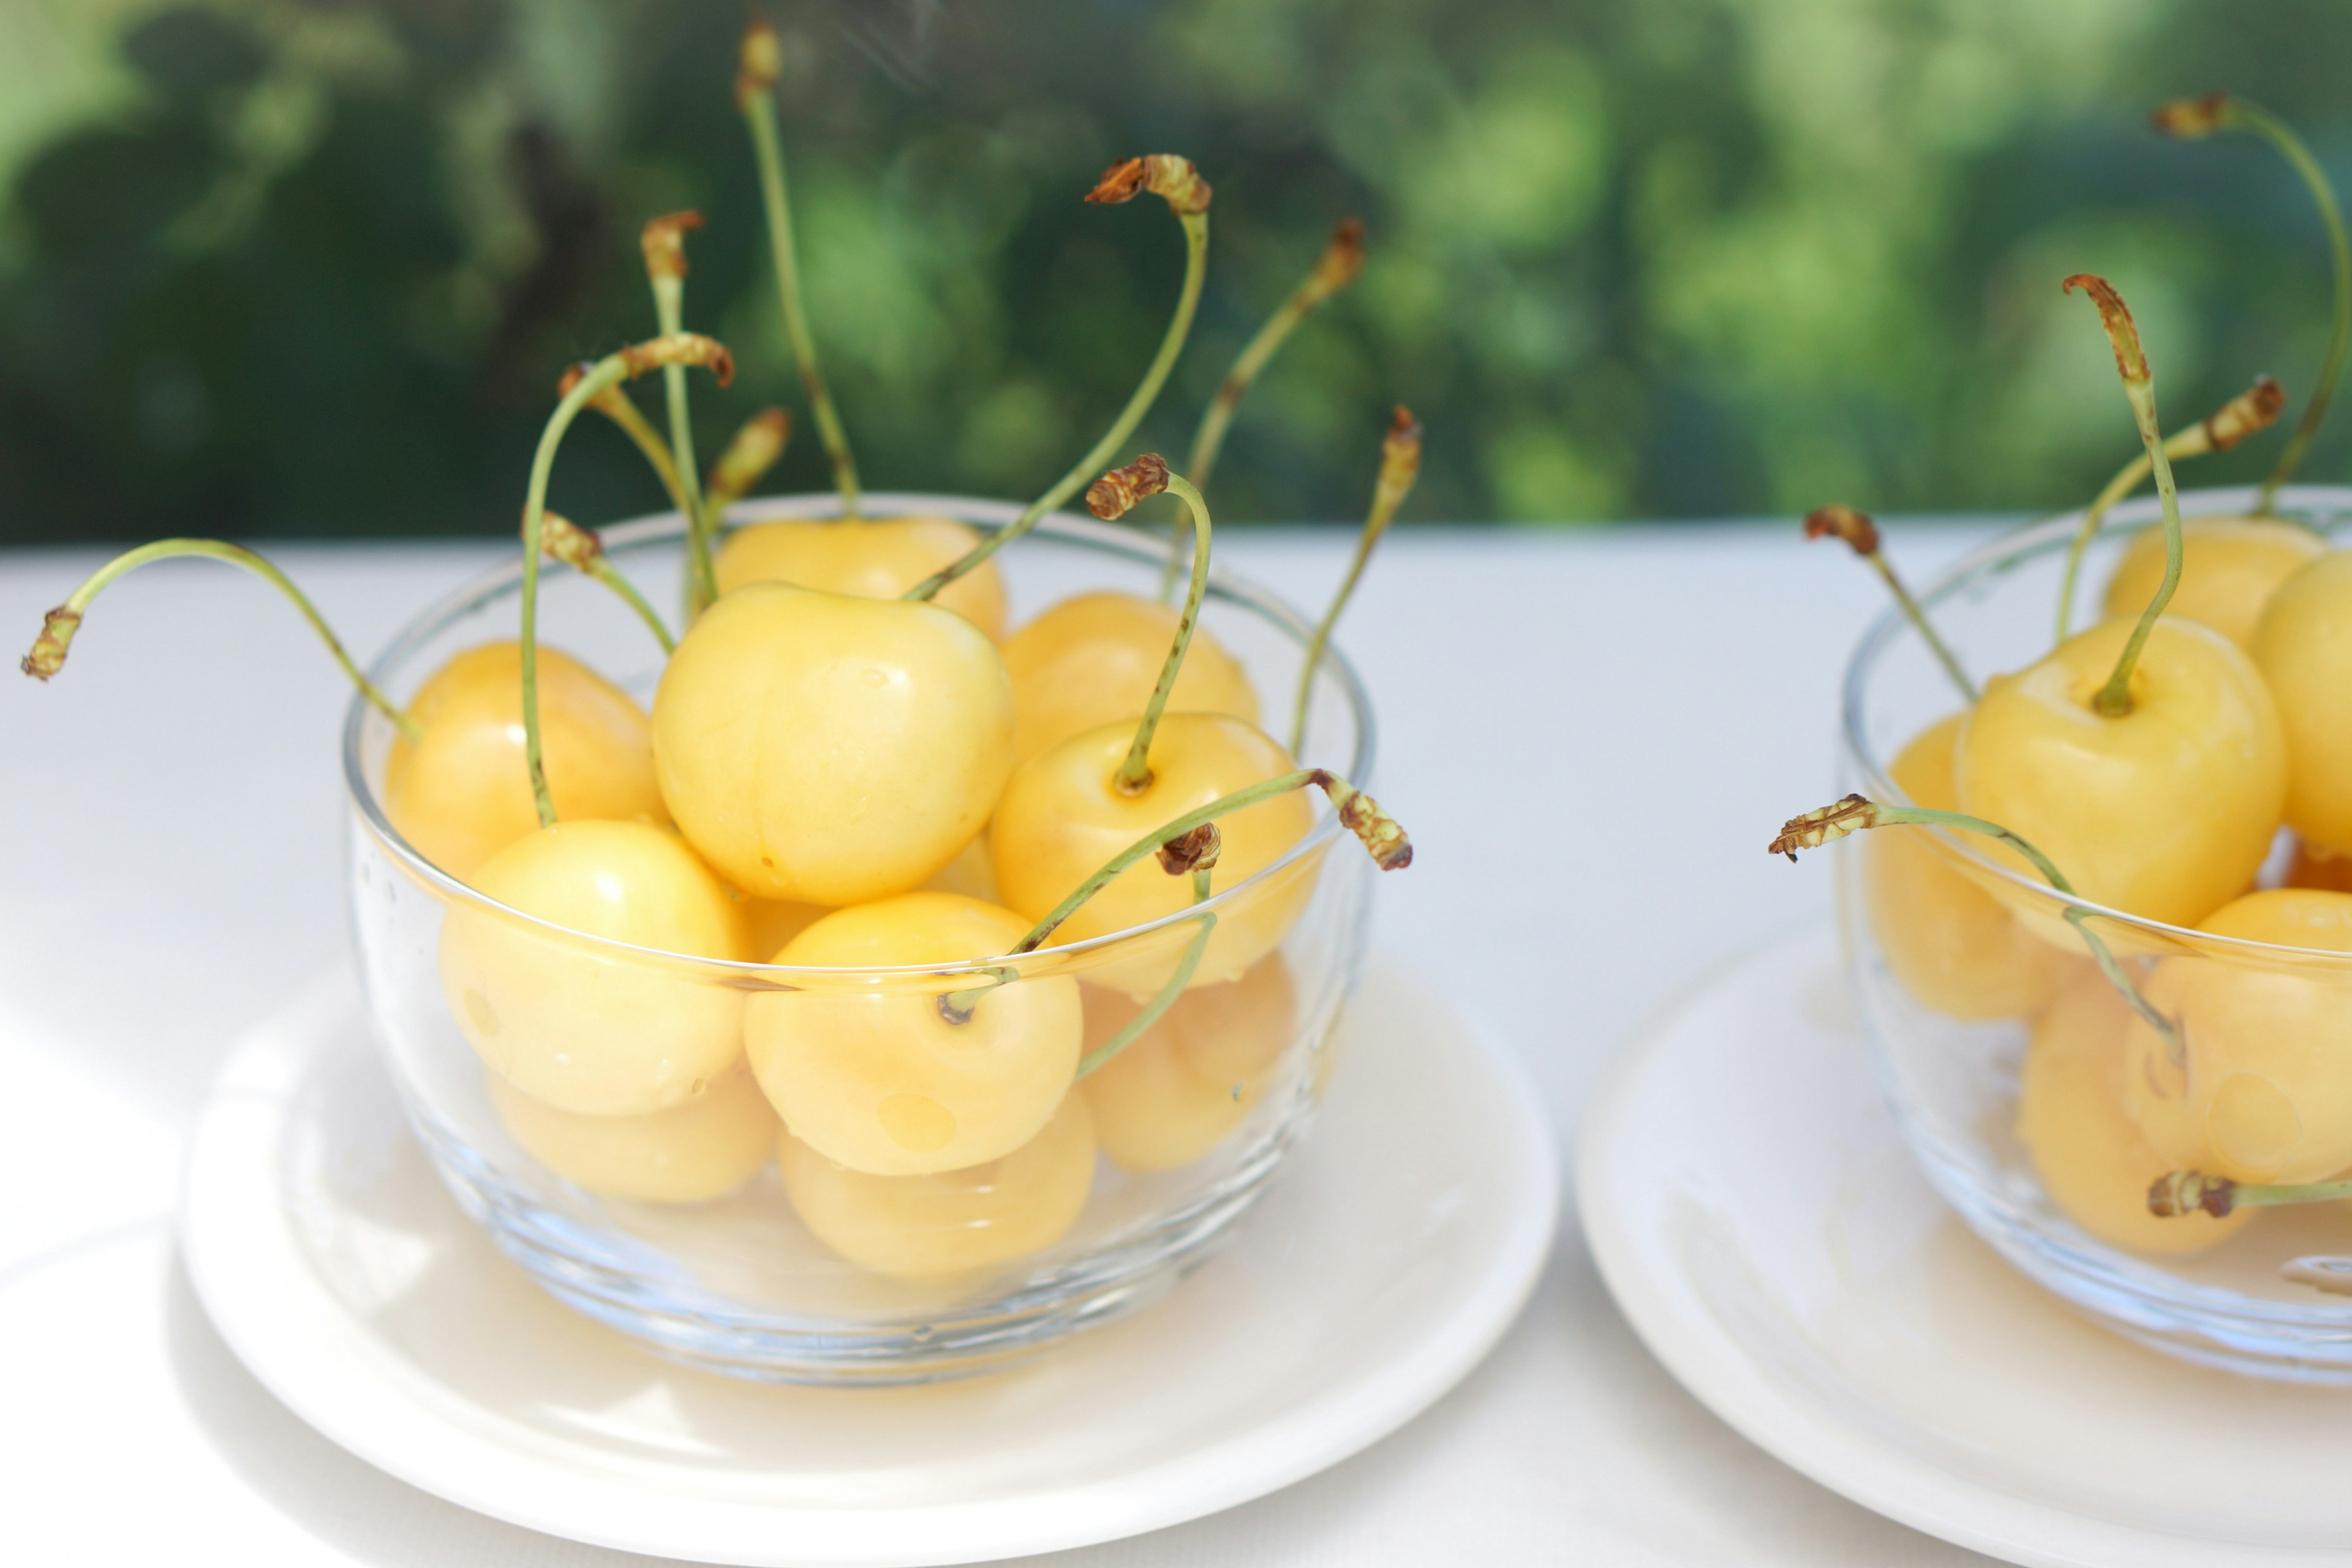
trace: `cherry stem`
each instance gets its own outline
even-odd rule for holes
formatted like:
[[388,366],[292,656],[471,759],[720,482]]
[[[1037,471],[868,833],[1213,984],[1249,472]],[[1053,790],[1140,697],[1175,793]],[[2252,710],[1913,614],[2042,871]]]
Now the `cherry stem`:
[[[2247,391],[2237,395],[2206,418],[2167,437],[2163,447],[2168,458],[2178,461],[2231,447],[2245,437],[2273,424],[2284,405],[2284,393],[2278,381],[2261,375]],[[2070,547],[2063,577],[2056,615],[2056,640],[2062,644],[2068,638],[2080,568],[2090,543],[2102,528],[2106,512],[2144,480],[2150,471],[2151,461],[2145,450],[2122,468],[2084,512],[2082,522]]]
[[1881,547],[1880,535],[1873,520],[1854,508],[1840,503],[1818,509],[1805,518],[1802,528],[1808,541],[1832,535],[1847,542],[1855,554],[1869,562],[1877,571],[1906,617],[1969,704],[1975,703],[1979,692],[1894,569]]
[[859,518],[861,492],[857,468],[820,362],[807,319],[797,262],[785,168],[773,101],[773,90],[781,71],[781,43],[772,26],[754,18],[742,36],[735,95],[753,142],[784,324],[803,386],[830,464],[845,518]]
[[[685,521],[688,552],[688,618],[690,622],[717,597],[709,542],[713,523],[698,483],[685,366],[673,364],[663,367],[663,384],[668,420],[671,458]],[[644,227],[640,239],[660,331],[667,336],[683,331],[684,233],[702,225],[700,214],[688,210],[651,219]]]
[[1310,785],[1323,789],[1332,801],[1342,824],[1359,837],[1381,870],[1402,869],[1412,862],[1412,847],[1404,830],[1369,796],[1327,769],[1297,770],[1235,791],[1179,817],[1144,836],[1095,871],[1034,928],[1013,951],[1013,956],[1035,950],[1096,893],[1134,864],[1202,826],[1234,812]]
[[1145,791],[1153,780],[1149,758],[1151,743],[1193,637],[1205,596],[1211,552],[1212,521],[1199,489],[1181,476],[1165,472],[1161,479],[1165,489],[1181,500],[1193,519],[1194,546],[1190,585],[1171,645],[1126,757],[1113,780],[1114,789],[1129,796]]
[[2128,639],[2109,679],[2093,698],[2093,710],[2105,718],[2121,718],[2134,711],[2129,681],[2149,635],[2178,588],[2182,571],[2183,538],[2176,484],[2159,426],[2150,371],[2128,308],[2110,283],[2094,274],[2076,274],[2063,280],[2065,292],[2084,289],[2098,308],[2156,480],[2166,533],[2168,564],[2158,587]]
[[[1198,919],[1198,928],[1171,974],[1149,1005],[1100,1046],[1082,1058],[1073,1078],[1082,1079],[1105,1066],[1128,1046],[1159,1022],[1187,988],[1199,965],[1218,918],[1213,911],[1204,911]],[[1192,870],[1193,904],[1202,903],[1210,897],[1211,873],[1205,866]]]
[[19,666],[25,674],[46,682],[62,668],[68,648],[90,603],[113,581],[152,562],[178,557],[199,557],[218,560],[242,568],[277,587],[304,616],[348,678],[368,703],[386,717],[412,745],[421,740],[422,731],[354,662],[311,601],[273,563],[252,551],[215,540],[177,538],[154,542],[122,553],[99,569],[74,590],[62,604],[48,612],[41,633]]
[[1288,749],[1296,758],[1302,749],[1313,682],[1332,634],[1353,593],[1374,550],[1417,478],[1421,459],[1423,429],[1408,409],[1400,404],[1393,412],[1390,429],[1383,441],[1382,458],[1370,508],[1346,574],[1308,643],[1295,695]]
[[2241,1207],[2273,1206],[2352,1199],[2352,1180],[2344,1179],[2305,1184],[2242,1184],[2227,1177],[2189,1170],[2176,1170],[2157,1178],[2147,1191],[2147,1207],[2156,1217],[2178,1217],[2201,1211],[2220,1219]]
[[[1895,826],[1930,826],[1977,834],[2007,844],[2030,862],[2057,892],[2071,900],[2081,896],[2047,856],[2014,832],[1985,819],[1955,812],[1879,804],[1854,793],[1830,805],[1787,821],[1769,850],[1795,861],[1799,848],[1815,848],[1857,831]],[[2063,916],[2083,940],[2098,969],[2131,1007],[2164,1040],[2168,1059],[2177,1067],[2186,1056],[2179,1026],[2147,1000],[2100,936],[2086,924],[2090,911],[2070,903]]]
[[[655,472],[682,520],[691,518],[692,510],[667,443],[634,403],[617,388],[608,387],[590,400],[589,406],[610,420],[635,445]],[[583,361],[569,369],[558,384],[559,397],[566,394],[595,365],[593,361]]]
[[[1207,188],[1186,161],[1162,154],[1116,166],[1087,198],[1090,201],[1124,201],[1142,188],[1165,195],[1181,226],[1186,247],[1186,270],[1175,312],[1146,374],[1112,426],[1066,474],[1009,524],[981,542],[971,551],[908,590],[902,597],[926,601],[991,558],[995,552],[1031,530],[1048,512],[1062,504],[1104,468],[1155,402],[1188,336],[1201,296],[1208,240]],[[1138,181],[1105,195],[1121,174],[1138,164],[1151,165],[1149,184]],[[1181,176],[1162,165],[1182,165]]]
[[520,676],[527,767],[541,826],[552,826],[555,816],[545,776],[537,680],[537,609],[541,559],[545,544],[546,492],[556,451],[580,411],[603,392],[650,369],[675,364],[693,364],[712,370],[722,387],[732,379],[732,361],[724,346],[700,334],[668,333],[610,354],[574,381],[549,418],[539,443],[530,469],[523,524],[523,563],[520,598]]
[[722,520],[725,510],[742,498],[775,465],[789,444],[793,426],[788,412],[778,406],[761,410],[739,428],[704,479],[705,502],[714,525]]
[[601,539],[593,531],[583,528],[551,510],[542,512],[542,543],[545,552],[604,585],[634,611],[651,632],[666,655],[675,652],[675,642],[659,616],[605,555]]
[[[1206,490],[1241,400],[1287,338],[1308,315],[1355,280],[1364,266],[1363,223],[1351,216],[1336,226],[1318,262],[1237,355],[1202,416],[1188,454],[1185,470],[1198,488]],[[1163,603],[1171,595],[1180,569],[1183,519],[1171,519],[1171,553],[1163,567],[1160,595]]]
[[2277,490],[2293,477],[2326,416],[2352,333],[2352,249],[2331,183],[2301,138],[2283,121],[2258,106],[2229,94],[2214,94],[2163,106],[2153,116],[2159,130],[2185,139],[2198,138],[2222,128],[2249,132],[2266,140],[2285,158],[2308,189],[2327,237],[2331,260],[2333,307],[2328,348],[2305,411],[2260,492],[2255,515],[2270,515]]

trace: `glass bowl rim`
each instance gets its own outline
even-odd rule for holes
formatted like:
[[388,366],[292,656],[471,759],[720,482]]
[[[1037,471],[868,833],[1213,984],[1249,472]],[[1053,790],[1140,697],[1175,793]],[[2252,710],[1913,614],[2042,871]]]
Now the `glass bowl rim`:
[[[514,924],[548,931],[584,948],[787,990],[791,977],[866,982],[980,977],[1006,966],[1004,954],[958,963],[823,967],[728,961],[626,943],[575,931],[492,900],[426,860],[391,824],[367,775],[362,747],[373,709],[356,691],[347,706],[341,748],[345,793],[372,837],[409,874],[449,903],[477,907]],[[1337,812],[1326,809],[1282,856],[1209,899],[1156,920],[1082,941],[1044,946],[1010,959],[1013,967],[1062,973],[1066,962],[1196,921],[1202,912],[1221,911],[1329,845],[1341,831]],[[381,685],[452,621],[520,590],[522,562],[519,550],[477,573],[409,617],[368,665],[370,678]],[[940,515],[991,530],[1011,524],[1025,510],[1022,504],[973,497],[919,492],[867,491],[863,497],[866,520]],[[1054,510],[1038,520],[1036,533],[1156,566],[1165,549],[1141,529]],[[1355,722],[1356,742],[1346,778],[1367,792],[1376,752],[1376,724],[1370,694],[1352,663],[1333,641],[1326,645],[1318,670],[1336,677]],[[1315,626],[1286,600],[1257,583],[1220,567],[1212,559],[1208,596],[1241,604],[1305,647]],[[720,531],[762,521],[840,519],[839,496],[826,491],[750,499],[729,507]],[[681,538],[683,520],[673,508],[596,529],[608,551],[626,551]]]
[[[2174,942],[2268,960],[2317,958],[2352,967],[2352,952],[2297,947],[2213,933],[2138,916],[2074,895],[2060,893],[2045,881],[1995,860],[1948,829],[1928,828],[1945,848],[1982,873],[2000,879],[2054,911],[2073,910]],[[1864,794],[1890,805],[1914,805],[1894,783],[1870,744],[1864,706],[1872,675],[1891,646],[1916,633],[1899,607],[1888,606],[1873,618],[1850,655],[1841,684],[1840,739],[1863,777]],[[1954,561],[1915,596],[1925,612],[2038,554],[2053,552],[2071,542],[2086,508],[2035,519],[2000,532]],[[2255,485],[2181,489],[2178,497],[2184,520],[2248,515],[2260,492]],[[2352,486],[2290,485],[2277,492],[2278,511],[2352,514]],[[2102,534],[2160,522],[2161,500],[2150,493],[2113,507],[2102,524]]]

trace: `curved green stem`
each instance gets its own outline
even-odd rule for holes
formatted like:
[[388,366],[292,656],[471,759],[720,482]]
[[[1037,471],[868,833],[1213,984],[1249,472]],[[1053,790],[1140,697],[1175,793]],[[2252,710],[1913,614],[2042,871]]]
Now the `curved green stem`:
[[654,367],[692,363],[714,370],[723,386],[731,377],[731,362],[721,345],[695,334],[666,333],[662,337],[625,348],[603,359],[572,384],[548,419],[532,460],[522,526],[523,561],[520,596],[520,679],[527,768],[541,826],[552,826],[555,816],[545,776],[538,688],[537,605],[541,556],[545,549],[546,493],[556,451],[579,412],[604,390]]
[[[685,366],[673,364],[663,367],[663,384],[669,426],[671,459],[686,527],[688,555],[688,617],[690,621],[717,598],[710,544],[713,524],[701,490],[693,440]],[[657,275],[651,279],[660,331],[666,335],[682,331],[682,277]]]
[[1145,376],[1109,430],[1059,481],[1026,508],[1013,523],[984,539],[968,553],[906,592],[903,598],[926,601],[982,563],[1000,549],[1034,528],[1039,520],[1073,496],[1102,470],[1151,406],[1173,366],[1191,329],[1202,290],[1208,238],[1207,213],[1179,213],[1187,247],[1186,271],[1176,310]]
[[1167,489],[1180,498],[1193,521],[1194,545],[1190,587],[1172,643],[1128,753],[1114,778],[1114,787],[1122,794],[1134,795],[1148,786],[1152,777],[1149,759],[1151,742],[1194,634],[1206,592],[1212,534],[1211,518],[1199,490],[1182,477],[1171,473],[1166,476]]
[[860,516],[860,485],[856,463],[822,368],[806,316],[796,256],[784,164],[770,84],[751,91],[739,91],[739,100],[754,147],[783,321],[804,392],[828,458],[845,517],[855,520]]
[[635,613],[656,639],[666,656],[675,652],[675,641],[658,614],[630,582],[606,559],[600,555],[585,568],[587,574],[618,596]]
[[[1363,266],[1362,224],[1349,218],[1339,224],[1314,269],[1297,285],[1236,356],[1200,419],[1183,468],[1200,489],[1206,490],[1241,400],[1285,342],[1313,310],[1351,283]],[[1164,603],[1171,595],[1181,569],[1183,517],[1171,518],[1171,553],[1162,569],[1159,595]]]
[[[2021,837],[1990,820],[1960,813],[1919,807],[1887,805],[1851,793],[1833,805],[1787,821],[1769,848],[1795,861],[1797,849],[1817,847],[1857,831],[1894,826],[1931,826],[1976,834],[2008,845],[2029,862],[2057,892],[2072,900],[2080,897],[2074,886],[2045,855]],[[2179,1026],[2147,1001],[2099,935],[2086,924],[2091,912],[2071,904],[2063,916],[2084,941],[2096,966],[2126,1003],[2164,1041],[2168,1059],[2177,1066],[2185,1059],[2185,1047]]]
[[49,612],[42,633],[22,662],[23,672],[44,681],[58,671],[89,605],[114,580],[153,561],[179,557],[198,557],[216,560],[240,567],[273,585],[289,600],[319,636],[341,668],[369,704],[384,715],[411,744],[422,738],[419,727],[356,664],[310,600],[274,564],[252,551],[215,540],[177,538],[154,542],[125,552],[102,566],[76,588],[60,605]]
[[2259,107],[2232,97],[2221,108],[2219,123],[2245,130],[2266,139],[2293,166],[2311,195],[2327,236],[2332,270],[2332,321],[2328,345],[2319,374],[2299,422],[2259,493],[2255,514],[2269,515],[2277,491],[2294,473],[2326,416],[2352,333],[2352,249],[2332,185],[2303,141],[2281,121]]
[[2148,1188],[2147,1207],[2156,1217],[2177,1217],[2201,1211],[2220,1219],[2242,1207],[2275,1206],[2352,1199],[2352,1180],[2340,1179],[2303,1184],[2246,1184],[2193,1170],[2176,1170],[2156,1179]]
[[1139,838],[1093,873],[1030,931],[1013,951],[1013,956],[1035,950],[1095,894],[1133,865],[1173,840],[1216,818],[1304,787],[1321,787],[1330,798],[1344,826],[1356,835],[1382,869],[1399,869],[1412,863],[1412,847],[1402,829],[1371,798],[1328,770],[1315,768],[1294,771],[1238,790],[1176,818]]
[[[1190,984],[1202,957],[1218,918],[1213,911],[1204,911],[1198,919],[1198,928],[1171,976],[1148,1005],[1108,1039],[1081,1058],[1074,1079],[1082,1079],[1102,1068],[1164,1016]],[[1197,868],[1192,874],[1194,905],[1204,902],[1210,895],[1211,872]]]
[[[629,438],[648,462],[682,520],[692,520],[695,509],[674,462],[670,448],[635,405],[615,388],[611,388],[591,401],[590,406],[611,421]],[[593,362],[581,367],[583,374]]]
[[1301,751],[1314,679],[1334,628],[1349,603],[1373,551],[1418,476],[1422,429],[1404,407],[1399,406],[1383,444],[1383,457],[1373,500],[1348,571],[1308,644],[1294,699],[1289,750],[1295,758]]

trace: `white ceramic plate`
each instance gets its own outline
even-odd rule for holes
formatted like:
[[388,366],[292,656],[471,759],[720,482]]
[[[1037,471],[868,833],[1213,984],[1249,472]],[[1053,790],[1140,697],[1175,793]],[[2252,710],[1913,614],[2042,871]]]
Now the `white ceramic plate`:
[[2251,1380],[2175,1362],[2094,1326],[2007,1266],[1953,1217],[1916,1173],[1876,1090],[1830,934],[1816,931],[1735,965],[1632,1044],[1585,1115],[1576,1171],[1583,1229],[1611,1290],[1644,1341],[1683,1384],[1730,1425],[1792,1467],[1865,1506],[1947,1540],[2021,1563],[2124,1568],[2256,1563],[2277,1568],[2352,1564],[2352,1394]]
[[226,1342],[271,1392],[332,1440],[409,1483],[487,1514],[584,1542],[726,1563],[908,1565],[974,1562],[1097,1542],[1166,1526],[1265,1495],[1344,1458],[1414,1416],[1471,1369],[1510,1324],[1538,1277],[1555,1229],[1560,1171],[1529,1086],[1433,994],[1379,962],[1344,1024],[1330,1095],[1310,1134],[1234,1244],[1156,1307],[1085,1335],[1023,1370],[933,1388],[822,1390],[749,1384],[669,1364],[547,1298],[456,1209],[405,1130],[349,981],[329,986],[242,1046],[225,1068],[194,1141],[183,1220],[184,1254],[197,1293]]

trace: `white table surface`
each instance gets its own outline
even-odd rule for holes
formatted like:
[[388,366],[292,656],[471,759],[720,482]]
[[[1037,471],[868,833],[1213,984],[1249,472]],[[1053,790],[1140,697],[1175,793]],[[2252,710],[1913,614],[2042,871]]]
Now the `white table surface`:
[[[347,692],[299,620],[256,582],[206,563],[156,567],[110,589],[53,685],[0,678],[0,1498],[4,1555],[26,1563],[588,1565],[625,1560],[473,1516],[373,1471],[310,1431],[247,1375],[209,1327],[173,1257],[172,1219],[185,1136],[215,1068],[235,1038],[347,950],[339,875],[344,810],[333,746]],[[1844,652],[1882,600],[1872,574],[1786,523],[1580,531],[1403,530],[1383,547],[1340,637],[1379,698],[1384,741],[1377,792],[1413,832],[1416,865],[1381,885],[1377,940],[1433,974],[1524,1059],[1567,1147],[1587,1091],[1629,1030],[1734,953],[1829,911],[1829,868],[1769,859],[1762,847],[1782,817],[1832,798],[1834,688]],[[1221,1517],[1048,1560],[1072,1568],[1286,1564],[1943,1564],[1987,1561],[1876,1518],[1785,1468],[1714,1419],[1660,1370],[1616,1313],[1580,1242],[1570,1206],[1550,1270],[1525,1316],[1488,1363],[1419,1421],[1332,1471]],[[373,650],[407,611],[488,560],[488,546],[292,547],[275,553],[360,651]],[[1320,602],[1349,548],[1340,531],[1234,532],[1220,556],[1303,602]],[[96,552],[0,552],[0,639],[12,661]],[[1982,531],[1921,524],[1895,530],[1894,554],[1917,575]]]

